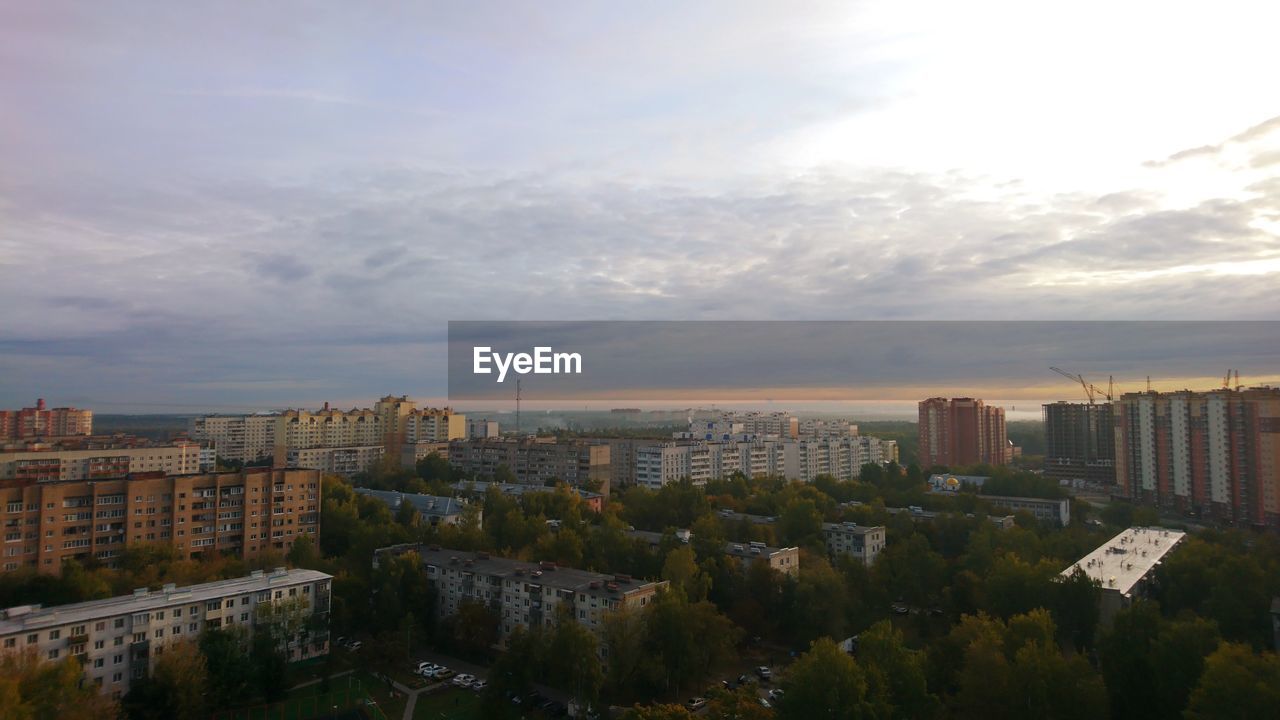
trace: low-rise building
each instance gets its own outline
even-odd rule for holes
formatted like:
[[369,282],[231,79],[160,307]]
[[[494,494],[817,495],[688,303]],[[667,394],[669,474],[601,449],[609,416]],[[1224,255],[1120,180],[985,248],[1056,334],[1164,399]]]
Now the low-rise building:
[[952,474],[934,474],[929,477],[928,482],[931,492],[958,492],[965,487],[971,487],[981,489],[989,478],[988,476],[975,476]]
[[[378,499],[387,505],[396,514],[405,503],[413,507],[417,514],[419,522],[431,525],[455,525],[460,523],[467,508],[465,501],[454,498],[430,495],[377,490],[359,487],[353,489],[359,494]],[[478,515],[478,521],[483,515]]]
[[[667,583],[646,581],[623,575],[609,575],[559,566],[550,562],[534,563],[435,546],[402,545],[376,550],[374,558],[375,568],[383,558],[409,552],[418,553],[437,598],[437,614],[442,618],[455,614],[465,602],[483,605],[497,616],[501,643],[517,628],[552,627],[561,612],[573,618],[599,638],[603,638],[604,622],[609,613],[625,609],[640,609],[646,606]],[[601,659],[606,659],[607,647],[601,643]]]
[[195,642],[206,628],[238,628],[251,635],[262,630],[265,623],[286,619],[306,621],[280,624],[298,628],[296,633],[282,638],[282,649],[291,662],[326,655],[329,648],[327,625],[330,608],[331,576],[317,571],[279,569],[268,574],[258,570],[246,577],[182,587],[170,584],[157,591],[139,589],[129,596],[44,608],[37,605],[10,608],[0,612],[0,652],[34,652],[38,658],[56,662],[69,656],[80,659],[86,681],[99,687],[101,691],[119,697],[128,692],[131,682],[148,676],[166,648],[181,642]]
[[1060,576],[1065,577],[1079,569],[1099,585],[1099,596],[1102,623],[1109,624],[1119,610],[1129,607],[1133,601],[1146,595],[1153,570],[1159,565],[1167,554],[1180,544],[1185,537],[1185,532],[1157,527],[1133,527],[1123,531],[1063,571]]
[[840,555],[848,555],[857,559],[867,566],[872,565],[885,546],[886,532],[884,526],[865,526],[850,522],[841,523],[823,523],[823,533],[828,553],[833,556]]
[[1040,520],[1046,520],[1054,522],[1064,527],[1070,523],[1070,502],[1069,498],[1053,499],[987,495],[979,495],[981,499],[999,508],[1006,508],[1014,512],[1025,510]]

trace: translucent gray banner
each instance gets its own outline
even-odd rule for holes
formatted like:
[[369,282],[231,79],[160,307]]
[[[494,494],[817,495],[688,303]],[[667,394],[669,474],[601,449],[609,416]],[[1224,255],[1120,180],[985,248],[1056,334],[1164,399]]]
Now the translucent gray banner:
[[518,380],[523,399],[549,401],[626,401],[734,400],[811,401],[851,399],[887,394],[924,397],[943,388],[953,395],[989,388],[1063,385],[1063,378],[1050,374],[1050,366],[1068,369],[1100,384],[1113,375],[1126,391],[1144,390],[1146,377],[1165,390],[1172,384],[1221,386],[1227,368],[1238,369],[1244,383],[1274,382],[1280,375],[1280,322],[1057,322],[693,321],[609,321],[547,322],[450,321],[448,331],[448,387],[450,402],[512,400]]

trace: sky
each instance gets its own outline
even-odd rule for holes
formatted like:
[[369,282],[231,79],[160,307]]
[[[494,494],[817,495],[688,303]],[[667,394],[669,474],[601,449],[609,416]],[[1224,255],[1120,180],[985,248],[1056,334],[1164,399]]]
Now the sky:
[[[1280,6],[1255,2],[1080,2],[1059,6],[1020,2],[379,3],[55,2],[0,2],[0,406],[28,405],[36,396],[113,413],[367,403],[386,393],[443,399],[447,320],[1264,320],[1280,316],[1280,95],[1275,89],[1274,33]],[[1205,360],[1205,379],[1238,365],[1245,380],[1279,372],[1224,354]]]

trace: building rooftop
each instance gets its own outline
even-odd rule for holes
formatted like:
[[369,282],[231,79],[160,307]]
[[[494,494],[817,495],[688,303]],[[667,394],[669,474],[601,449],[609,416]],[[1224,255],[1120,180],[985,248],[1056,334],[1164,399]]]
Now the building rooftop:
[[503,578],[519,578],[523,581],[563,590],[601,595],[615,592],[623,594],[658,584],[661,584],[625,575],[611,575],[560,566],[549,562],[531,562],[494,556],[483,552],[472,552],[426,545],[401,545],[380,549],[376,553],[413,551],[418,553],[424,564],[440,567],[451,567]]
[[357,487],[354,491],[359,494],[379,499],[394,510],[398,509],[402,503],[406,502],[410,504],[421,514],[425,516],[449,516],[462,513],[465,509],[465,502],[454,498],[422,494],[403,493],[392,491],[386,491]]
[[823,523],[823,532],[836,531],[845,532],[858,535],[863,535],[876,530],[884,530],[883,526],[867,525],[860,525],[853,522],[845,522],[841,523]]
[[1063,571],[1061,575],[1065,577],[1078,567],[1095,580],[1099,581],[1103,589],[1117,591],[1123,595],[1128,595],[1136,584],[1158,565],[1166,554],[1182,541],[1186,534],[1181,531],[1155,527],[1134,527],[1123,531]]
[[157,591],[136,590],[134,594],[106,599],[44,608],[37,605],[9,608],[0,615],[0,635],[77,622],[87,622],[95,619],[146,611],[170,604],[196,603],[237,594],[255,592],[277,586],[285,586],[328,579],[333,576],[314,570],[280,568],[270,573],[256,571],[248,576],[177,588],[171,584]]

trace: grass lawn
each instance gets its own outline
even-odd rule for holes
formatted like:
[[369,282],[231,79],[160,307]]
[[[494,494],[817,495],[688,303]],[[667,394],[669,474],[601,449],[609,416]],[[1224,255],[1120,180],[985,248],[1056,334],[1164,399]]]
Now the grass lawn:
[[481,720],[481,702],[479,694],[470,690],[456,689],[450,689],[442,691],[420,695],[415,706],[414,720]]
[[335,681],[329,693],[320,693],[318,686],[307,687],[289,694],[283,701],[270,705],[261,705],[235,710],[218,712],[212,716],[217,720],[306,720],[332,711],[335,706],[339,709],[354,707],[362,697],[354,686],[349,691],[345,684]]

